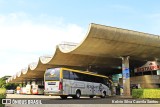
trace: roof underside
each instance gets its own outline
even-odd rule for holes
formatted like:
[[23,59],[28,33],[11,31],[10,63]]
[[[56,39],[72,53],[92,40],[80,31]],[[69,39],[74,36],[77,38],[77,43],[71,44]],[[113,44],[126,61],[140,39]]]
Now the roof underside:
[[160,36],[144,33],[129,30],[112,27],[102,25],[94,24],[90,24],[89,29],[87,35],[83,41],[79,44],[75,46],[71,45],[66,45],[66,47],[65,48],[60,45],[58,45],[53,56],[51,57],[41,57],[38,62],[37,64],[31,64],[27,69],[23,70],[7,80],[7,82],[20,82],[33,79],[40,78],[38,79],[43,79],[43,75],[45,71],[47,68],[56,67],[67,67],[77,69],[85,69],[89,66],[93,66],[96,68],[104,68],[107,70],[102,72],[106,72],[113,71],[118,67],[116,66],[121,66],[121,58],[125,56],[130,56],[130,59],[132,63],[136,65],[136,61],[140,63],[144,61],[151,60],[159,60],[160,58]]

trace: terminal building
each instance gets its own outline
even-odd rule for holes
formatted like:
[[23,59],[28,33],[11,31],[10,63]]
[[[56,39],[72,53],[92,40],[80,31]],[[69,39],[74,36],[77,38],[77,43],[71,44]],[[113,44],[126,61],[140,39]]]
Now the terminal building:
[[140,67],[134,69],[134,75],[130,75],[132,76],[131,79],[131,84],[139,84],[137,85],[141,88],[160,88],[160,63],[159,63],[156,61],[148,61],[147,63]]
[[113,80],[115,87],[119,86],[123,88],[124,93],[125,97],[130,95],[131,87],[140,88],[160,88],[160,62],[159,64],[160,58],[160,36],[151,34],[134,31],[120,28],[113,27],[102,25],[91,23],[88,30],[86,36],[82,42],[78,44],[72,43],[65,43],[57,45],[55,52],[52,56],[46,56],[40,57],[38,62],[30,64],[27,68],[23,69],[19,72],[7,80],[6,82],[13,82],[22,83],[26,84],[28,82],[30,83],[34,81],[38,82],[39,81],[43,82],[45,69],[49,68],[63,67],[82,70],[87,70],[101,74],[109,76]]
[[[134,88],[160,88],[160,64],[158,62],[154,61],[148,61],[147,63],[140,67],[136,68],[133,70],[131,70],[130,75],[130,79],[131,87]],[[113,74],[112,79],[116,85],[117,87],[118,82],[122,87],[122,73],[118,74]]]

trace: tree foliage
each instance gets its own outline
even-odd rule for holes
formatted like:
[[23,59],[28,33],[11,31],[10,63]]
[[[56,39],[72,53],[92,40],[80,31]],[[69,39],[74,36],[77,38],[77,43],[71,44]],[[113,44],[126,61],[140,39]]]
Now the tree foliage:
[[18,84],[14,83],[6,83],[6,80],[10,77],[12,76],[5,76],[1,78],[0,79],[0,88],[13,89],[17,89],[15,88],[19,85]]

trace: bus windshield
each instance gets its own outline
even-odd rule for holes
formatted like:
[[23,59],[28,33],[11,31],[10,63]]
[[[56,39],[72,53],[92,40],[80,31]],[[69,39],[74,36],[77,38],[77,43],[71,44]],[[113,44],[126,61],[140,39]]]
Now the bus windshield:
[[51,69],[47,69],[45,73],[45,80],[48,81],[59,81],[60,79],[60,68],[53,68]]

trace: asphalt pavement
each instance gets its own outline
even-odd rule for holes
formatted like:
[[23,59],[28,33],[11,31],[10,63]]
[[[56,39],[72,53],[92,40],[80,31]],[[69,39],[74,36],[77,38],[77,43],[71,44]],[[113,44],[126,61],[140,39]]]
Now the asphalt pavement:
[[[53,96],[35,95],[26,95],[12,94],[8,94],[7,97],[7,99],[11,99],[12,104],[6,104],[6,106],[4,107],[52,107],[56,106],[57,107],[160,107],[160,104],[130,104],[130,101],[134,102],[132,101],[135,100],[130,97],[115,96],[104,98],[95,97],[91,99],[92,98],[86,97],[82,97],[79,99],[73,99],[70,97],[64,100],[63,100],[58,96]],[[128,102],[124,104],[124,100]]]

